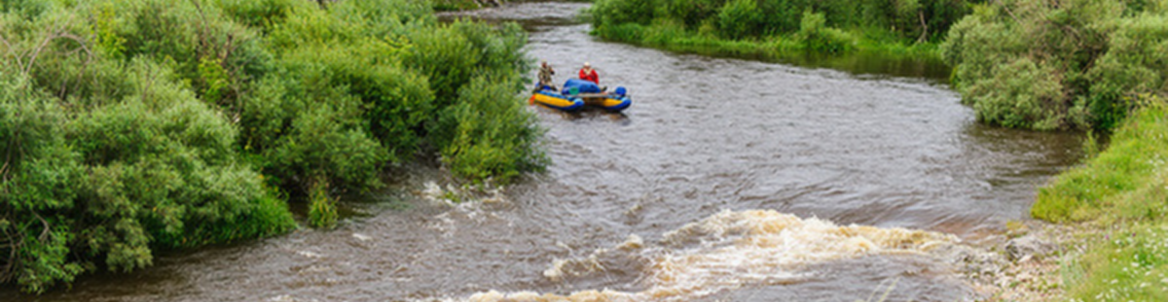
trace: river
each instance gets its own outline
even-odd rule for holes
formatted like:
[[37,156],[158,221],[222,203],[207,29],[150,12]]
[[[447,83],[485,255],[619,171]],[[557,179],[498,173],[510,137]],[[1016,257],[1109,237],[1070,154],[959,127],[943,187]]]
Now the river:
[[331,231],[304,229],[276,238],[158,256],[153,267],[129,274],[101,273],[80,278],[70,289],[58,289],[40,296],[18,295],[11,288],[0,292],[0,300],[33,301],[423,301],[570,300],[585,301],[874,301],[887,293],[887,301],[970,301],[980,294],[962,276],[954,260],[937,251],[947,246],[970,245],[1001,231],[1008,220],[1025,220],[1037,186],[1080,158],[1078,135],[1000,129],[977,124],[973,114],[932,70],[912,64],[876,64],[893,68],[874,75],[870,66],[848,70],[821,69],[766,62],[675,53],[599,41],[573,16],[588,3],[518,3],[474,13],[478,18],[519,21],[530,31],[529,56],[554,64],[561,82],[586,60],[599,70],[602,84],[629,88],[634,104],[621,115],[595,111],[567,114],[532,106],[546,131],[546,147],[554,163],[548,171],[481,198],[460,203],[444,201],[445,176],[433,168],[413,167],[389,178],[394,188],[346,202],[347,210],[358,213]]

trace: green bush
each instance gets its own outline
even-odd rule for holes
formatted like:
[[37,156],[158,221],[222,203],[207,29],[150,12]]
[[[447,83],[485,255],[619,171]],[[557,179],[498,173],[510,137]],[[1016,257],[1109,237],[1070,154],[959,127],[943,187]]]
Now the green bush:
[[705,20],[717,16],[718,12],[724,5],[727,0],[659,0],[662,2],[657,5],[663,5],[664,10],[668,13],[668,16],[682,22],[685,30],[694,30]]
[[97,225],[80,234],[94,254],[108,252],[106,264],[112,269],[130,270],[150,264],[150,244],[162,247],[184,247],[263,236],[281,232],[292,226],[287,210],[270,204],[270,191],[264,188],[260,175],[238,162],[234,150],[236,130],[214,111],[196,99],[190,91],[177,84],[166,69],[135,60],[130,80],[136,92],[118,103],[107,105],[79,116],[69,134],[82,158],[93,174],[79,197],[106,225]]
[[[0,200],[1,242],[7,242],[13,271],[0,272],[1,280],[15,278],[28,291],[40,292],[57,282],[70,282],[76,274],[97,269],[99,263],[111,270],[128,271],[151,264],[154,248],[176,248],[271,235],[293,227],[290,213],[276,202],[258,174],[236,160],[234,149],[236,130],[179,83],[169,69],[135,59],[123,80],[131,92],[123,99],[70,115],[53,99],[33,90],[32,82],[16,73],[6,73],[3,99],[7,126],[8,154],[23,153],[28,157],[16,158],[4,166],[12,167],[2,184],[7,194]],[[36,143],[20,142],[35,137]]]
[[755,0],[734,0],[727,3],[718,13],[717,26],[721,35],[726,38],[733,39],[738,39],[756,34],[758,20],[761,18],[758,14]]
[[308,107],[292,119],[289,133],[281,138],[277,145],[263,154],[270,162],[269,170],[275,174],[298,179],[294,184],[306,184],[313,177],[319,175],[327,181],[346,187],[362,189],[380,186],[377,174],[388,158],[384,149],[358,126],[346,121],[352,120],[347,114],[345,109],[318,103]]
[[644,25],[633,23],[626,23],[617,25],[595,28],[594,31],[596,35],[605,37],[607,39],[620,42],[639,44],[645,40],[644,35],[646,29]]
[[217,0],[217,5],[228,16],[240,24],[256,29],[260,29],[265,33],[270,31],[274,25],[282,24],[290,11],[308,1],[292,0]]
[[1159,93],[1168,88],[1168,30],[1168,15],[1141,14],[1119,21],[1118,29],[1111,35],[1108,51],[1096,61],[1095,66],[1085,75],[1090,81],[1091,97],[1089,107],[1094,118],[1093,123],[1106,130],[1115,126],[1133,107],[1131,100],[1142,94]]
[[659,3],[664,1],[662,0],[629,1],[627,0],[596,0],[587,13],[591,16],[595,29],[602,30],[609,26],[619,26],[627,24],[635,24],[646,25],[655,18],[655,13]]
[[797,33],[797,37],[803,42],[805,49],[825,53],[842,53],[850,51],[854,48],[855,39],[848,34],[837,29],[831,28],[825,25],[826,20],[824,14],[807,11],[803,15],[799,32]]
[[[326,13],[309,7],[296,9],[286,18],[287,23],[275,27],[269,40],[277,50],[276,66],[283,79],[269,78],[259,82],[255,91],[245,103],[248,112],[277,119],[244,119],[247,147],[266,151],[261,159],[266,171],[303,186],[312,173],[323,173],[328,180],[342,188],[368,188],[376,186],[375,177],[364,183],[356,181],[379,170],[375,162],[384,157],[392,161],[407,159],[427,146],[449,145],[448,138],[428,134],[450,131],[436,121],[440,111],[461,102],[457,93],[476,74],[490,74],[505,81],[528,67],[522,48],[526,37],[515,23],[493,28],[483,24],[461,21],[443,25],[407,26],[405,22],[433,22],[426,18],[404,16],[429,10],[389,5],[398,9],[363,9],[363,4],[337,3]],[[306,110],[318,100],[333,104],[326,119],[323,109]],[[377,139],[384,151],[374,151],[361,137]],[[335,154],[364,154],[342,157],[355,159],[338,161]],[[347,137],[345,144],[331,144],[327,141]],[[384,33],[400,36],[387,40],[381,38]],[[314,127],[312,136],[299,127]],[[304,116],[318,116],[309,124]],[[511,120],[521,124],[534,122]]]
[[765,17],[762,26],[763,31],[769,34],[782,33],[791,33],[799,30],[804,12],[810,9],[814,10],[815,1],[799,0],[764,0],[757,3],[760,13]]
[[[1040,129],[1057,129],[1080,128],[1111,129],[1133,109],[1131,101],[1136,95],[1163,90],[1165,83],[1164,47],[1168,32],[1164,27],[1164,14],[1157,9],[1163,5],[1149,5],[1136,1],[1070,1],[1057,7],[1027,0],[1016,0],[982,5],[974,13],[954,26],[941,50],[947,62],[955,66],[954,79],[958,91],[989,121],[1006,126]],[[1009,79],[1018,76],[1016,68],[1001,68],[1022,60],[1031,62],[1040,72],[1022,79]],[[1032,113],[1026,118],[1006,117],[1004,108],[1014,107]],[[1061,87],[1059,93],[1021,93],[1019,89],[1040,90],[1056,84]],[[1008,98],[1002,98],[1004,91],[1011,91]]]
[[476,180],[491,178],[506,180],[526,171],[538,171],[545,163],[534,118],[520,105],[521,77],[531,67],[522,50],[526,37],[517,24],[494,26],[472,22],[438,23],[427,3],[409,0],[336,1],[323,8],[312,1],[265,0],[261,1],[209,0],[183,1],[139,0],[65,1],[45,0],[0,2],[0,30],[6,55],[0,61],[0,205],[0,267],[0,282],[16,282],[26,291],[41,292],[55,284],[71,282],[78,274],[98,270],[129,271],[152,264],[154,252],[274,235],[295,227],[283,195],[305,193],[317,201],[310,210],[309,224],[327,226],[336,223],[335,193],[376,188],[384,166],[422,152],[438,152],[457,174]]
[[9,1],[0,2],[0,11],[4,12],[5,14],[30,18],[34,18],[52,9],[57,3],[49,1],[27,0],[11,0]]
[[[376,43],[354,43],[352,47],[305,46],[285,54],[281,60],[282,65],[289,74],[294,74],[299,81],[285,81],[287,93],[291,93],[292,99],[327,100],[342,111],[336,121],[345,123],[345,129],[359,128],[370,137],[379,140],[393,161],[410,156],[418,147],[424,122],[434,111],[433,96],[426,78],[414,72],[403,70],[395,61],[379,62],[377,53],[395,50]],[[297,106],[290,109],[298,112],[305,106],[285,97],[285,101],[293,102]]]
[[[239,99],[253,79],[261,77],[271,69],[272,55],[262,46],[261,35],[255,30],[232,21],[220,7],[204,1],[175,2],[156,0],[109,0],[83,3],[70,12],[79,12],[91,25],[83,31],[94,36],[97,48],[107,58],[125,63],[136,57],[149,56],[160,62],[169,62],[182,80],[192,85],[200,100],[222,107],[236,114],[239,110]],[[273,6],[263,8],[254,5],[250,8],[276,10],[281,3],[265,0],[263,4]]]
[[1057,107],[1064,100],[1062,82],[1053,77],[1054,73],[1050,66],[1041,66],[1026,58],[1022,58],[998,67],[993,71],[994,77],[971,84],[963,90],[972,95],[969,100],[977,114],[978,120],[986,123],[1019,128],[1054,129],[1064,124],[1063,114],[1049,112],[1053,106],[1058,112],[1066,112],[1068,109]]
[[[502,74],[513,76],[533,67],[529,62],[523,48],[528,37],[526,31],[516,23],[507,23],[494,27],[479,23],[463,22],[454,22],[450,26],[464,36],[474,49],[479,49],[478,60],[479,64],[475,75]],[[507,82],[506,77],[495,76],[502,82]],[[463,86],[470,84],[469,82],[462,82]]]
[[8,65],[0,75],[0,141],[0,153],[5,157],[0,169],[0,244],[0,255],[4,255],[0,272],[0,282],[18,282],[28,291],[41,292],[56,282],[71,282],[75,276],[92,267],[70,260],[70,245],[75,242],[75,235],[69,221],[72,217],[54,214],[68,211],[75,207],[76,191],[75,185],[84,175],[77,154],[70,147],[64,135],[67,116],[50,98],[30,88],[29,80]]
[[278,56],[284,51],[295,50],[301,46],[323,45],[327,44],[340,46],[358,37],[362,30],[359,23],[347,22],[333,16],[327,11],[322,10],[307,1],[297,1],[298,5],[290,6],[282,22],[272,26],[270,32],[266,37],[266,41],[270,48]]
[[406,27],[416,26],[420,23],[432,26],[437,24],[433,11],[427,1],[407,0],[365,0],[361,1],[338,1],[332,4],[329,8],[330,13],[336,18],[348,22],[360,24],[361,35],[365,37],[383,37],[389,35],[399,36],[405,34]]
[[435,94],[438,107],[444,107],[453,104],[457,97],[458,88],[469,81],[482,58],[477,54],[481,51],[472,47],[471,41],[456,28],[458,24],[467,21],[457,21],[453,24],[441,26],[435,29],[429,29],[412,31],[408,37],[411,43],[411,47],[403,60],[408,68],[412,68],[421,72],[430,79],[431,89]]
[[486,77],[476,77],[460,90],[460,103],[446,108],[440,113],[439,128],[445,129],[434,134],[441,141],[439,145],[443,159],[455,174],[477,180],[493,177],[500,182],[506,182],[523,171],[540,170],[548,163],[545,155],[536,148],[542,133],[535,125],[535,115],[522,109],[523,103],[515,101],[513,96],[516,89],[522,89],[523,85],[516,76],[505,82],[498,82]]
[[332,228],[336,226],[338,216],[335,199],[331,198],[328,191],[328,182],[321,180],[317,180],[309,191],[309,203],[308,220],[310,225],[319,228]]

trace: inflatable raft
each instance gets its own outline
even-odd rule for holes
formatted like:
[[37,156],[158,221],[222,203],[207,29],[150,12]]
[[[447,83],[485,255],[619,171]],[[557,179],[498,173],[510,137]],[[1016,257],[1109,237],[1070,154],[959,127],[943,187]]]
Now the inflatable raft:
[[585,103],[581,98],[575,97],[571,97],[560,94],[550,89],[541,89],[533,94],[528,103],[537,103],[548,107],[565,111],[574,111],[583,107]]
[[621,111],[631,106],[631,100],[624,87],[618,87],[612,92],[604,92],[595,83],[578,79],[569,79],[564,85],[563,89],[558,93],[546,86],[535,92],[529,102],[536,103],[553,108],[566,111],[575,111],[586,105],[602,108],[609,111]]

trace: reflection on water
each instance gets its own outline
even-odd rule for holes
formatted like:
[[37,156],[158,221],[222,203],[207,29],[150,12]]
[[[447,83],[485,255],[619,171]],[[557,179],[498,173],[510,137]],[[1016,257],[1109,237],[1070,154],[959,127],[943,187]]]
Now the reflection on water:
[[945,84],[949,79],[951,69],[940,60],[932,58],[892,58],[886,55],[867,53],[855,53],[847,55],[834,55],[810,52],[788,53],[761,55],[745,55],[713,49],[695,49],[695,53],[703,55],[744,59],[796,65],[811,68],[827,68],[844,71],[868,77],[885,77],[890,76],[923,78]]
[[391,178],[395,188],[367,203],[348,203],[354,210],[367,213],[331,232],[305,229],[277,238],[157,257],[155,266],[135,273],[83,277],[70,289],[59,289],[41,296],[18,295],[13,289],[0,290],[0,301],[409,301],[601,296],[614,300],[659,301],[857,301],[885,287],[894,301],[967,301],[976,298],[937,249],[1002,229],[1006,221],[1025,219],[1037,185],[1079,158],[1079,140],[1075,134],[1038,133],[985,127],[974,122],[972,113],[944,84],[928,75],[937,65],[903,67],[911,78],[799,67],[766,62],[672,53],[598,41],[573,16],[588,3],[525,3],[473,13],[482,18],[520,20],[532,32],[527,50],[533,58],[548,60],[560,70],[559,82],[586,60],[599,70],[602,84],[629,87],[635,104],[619,116],[597,111],[568,114],[533,106],[547,132],[545,144],[554,164],[544,173],[478,200],[457,204],[444,200],[455,187],[444,186],[445,172],[420,166],[397,171]]

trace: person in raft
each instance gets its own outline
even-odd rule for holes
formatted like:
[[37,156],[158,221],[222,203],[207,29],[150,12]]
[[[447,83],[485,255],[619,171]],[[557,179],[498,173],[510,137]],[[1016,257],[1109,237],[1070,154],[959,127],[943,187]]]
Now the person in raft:
[[585,62],[582,69],[580,69],[579,74],[579,78],[585,80],[590,81],[599,85],[598,80],[598,75],[596,70],[592,69],[590,63]]
[[537,91],[544,89],[550,89],[554,91],[557,90],[554,84],[552,77],[555,73],[554,69],[545,61],[542,61],[538,76],[539,83],[539,87],[537,87]]

